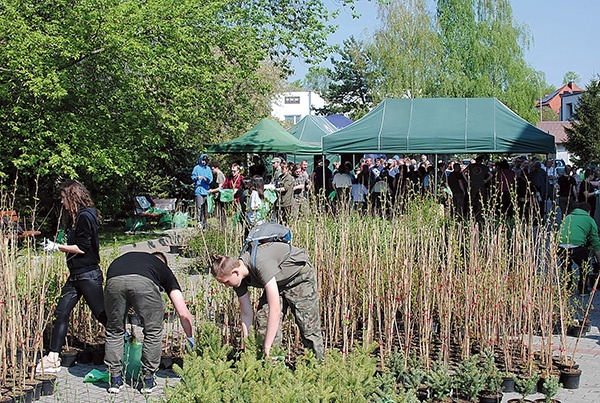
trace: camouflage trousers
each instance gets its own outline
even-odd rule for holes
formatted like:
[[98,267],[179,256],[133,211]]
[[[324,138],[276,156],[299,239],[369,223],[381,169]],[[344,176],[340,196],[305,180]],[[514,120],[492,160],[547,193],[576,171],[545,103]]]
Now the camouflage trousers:
[[[321,327],[319,304],[319,295],[318,291],[316,270],[308,263],[293,280],[280,290],[280,301],[282,309],[282,314],[276,337],[275,336],[274,345],[281,344],[281,322],[287,311],[289,309],[294,316],[301,335],[304,346],[312,349],[318,359],[324,358],[324,345]],[[269,310],[265,292],[259,299],[256,317],[257,329],[260,335],[265,337]]]

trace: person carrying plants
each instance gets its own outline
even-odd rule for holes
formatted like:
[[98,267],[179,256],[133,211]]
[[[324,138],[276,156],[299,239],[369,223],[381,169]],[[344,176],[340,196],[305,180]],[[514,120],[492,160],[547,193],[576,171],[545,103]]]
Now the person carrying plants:
[[560,233],[558,253],[560,258],[566,261],[567,273],[569,273],[568,283],[572,284],[572,267],[574,262],[580,269],[578,284],[578,292],[583,295],[589,293],[585,283],[585,277],[581,268],[584,263],[590,256],[590,246],[599,263],[600,261],[600,238],[598,234],[598,228],[596,223],[589,213],[591,206],[586,202],[580,202],[572,212],[566,216],[561,226]]
[[43,250],[50,253],[60,251],[66,254],[67,266],[69,270],[69,276],[62,290],[55,312],[55,319],[51,337],[49,353],[41,359],[36,368],[37,373],[52,373],[59,372],[61,368],[59,354],[63,346],[68,329],[69,315],[79,300],[83,296],[96,319],[105,326],[107,320],[102,289],[103,275],[100,267],[99,242],[98,231],[100,224],[98,214],[90,195],[84,185],[75,180],[67,180],[60,187],[61,202],[66,213],[67,227],[65,232],[66,244],[60,244],[46,239],[43,244]]
[[104,360],[110,375],[109,393],[118,393],[124,385],[122,373],[122,360],[124,349],[125,322],[130,306],[142,320],[144,336],[141,359],[143,376],[142,393],[150,393],[156,388],[155,374],[159,367],[162,347],[163,323],[165,312],[165,304],[161,295],[161,290],[166,292],[174,306],[186,335],[188,344],[191,349],[195,348],[192,317],[185,303],[181,288],[175,276],[167,264],[167,259],[163,253],[131,252],[122,255],[113,261],[108,268],[104,295],[108,316],[108,322],[106,326],[106,347]]
[[204,229],[206,225],[206,203],[211,182],[213,181],[213,176],[211,168],[208,165],[209,159],[207,154],[202,154],[197,165],[193,169],[191,177],[195,187],[195,192],[196,210],[198,223],[198,227]]
[[324,346],[321,328],[316,270],[311,264],[305,251],[283,242],[266,242],[258,245],[254,253],[250,250],[243,252],[239,258],[223,256],[217,254],[213,255],[211,271],[217,281],[229,287],[233,287],[237,295],[241,310],[242,328],[242,337],[247,337],[253,321],[253,311],[247,287],[263,288],[264,292],[259,300],[256,315],[258,332],[264,339],[264,354],[269,357],[273,344],[279,344],[281,340],[280,324],[283,310],[289,307],[294,315],[301,334],[303,345],[312,349],[318,359],[324,358]]

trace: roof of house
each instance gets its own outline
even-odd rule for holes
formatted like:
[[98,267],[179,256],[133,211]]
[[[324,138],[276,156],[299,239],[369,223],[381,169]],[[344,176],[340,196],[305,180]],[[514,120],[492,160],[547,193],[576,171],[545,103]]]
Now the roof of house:
[[574,82],[569,82],[550,94],[546,95],[544,98],[537,102],[536,106],[540,106],[540,101],[543,106],[546,105],[556,97],[562,94],[566,93],[583,92],[584,90],[576,85]]
[[537,123],[537,127],[542,130],[550,134],[555,137],[555,144],[561,144],[567,141],[567,135],[564,128],[571,128],[571,121],[543,121]]

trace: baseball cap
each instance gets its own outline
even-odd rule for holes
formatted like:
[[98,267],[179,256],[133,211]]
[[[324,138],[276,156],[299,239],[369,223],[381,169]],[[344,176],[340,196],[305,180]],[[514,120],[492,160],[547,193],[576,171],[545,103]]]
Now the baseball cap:
[[274,157],[271,162],[272,163],[280,163],[282,162],[281,158],[277,157]]

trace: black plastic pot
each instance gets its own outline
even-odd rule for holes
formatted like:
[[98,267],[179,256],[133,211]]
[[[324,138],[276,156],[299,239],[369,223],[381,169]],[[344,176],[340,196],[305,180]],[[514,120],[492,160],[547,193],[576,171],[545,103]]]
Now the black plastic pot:
[[503,394],[501,393],[495,393],[497,394],[491,393],[482,393],[478,396],[479,400],[479,403],[500,403],[502,400]]
[[26,381],[25,384],[32,387],[34,392],[33,395],[33,400],[35,400],[36,401],[40,399],[41,395],[43,382],[38,380],[29,380],[31,381]]
[[77,361],[77,357],[78,353],[77,350],[71,349],[72,350],[67,350],[62,352],[61,355],[61,366],[66,367],[71,367],[76,365]]
[[161,355],[160,366],[158,366],[162,369],[169,369],[172,367],[173,363],[173,357],[170,355]]
[[501,387],[502,387],[501,391],[504,393],[510,393],[514,392],[515,385],[515,381],[513,377],[503,377],[503,381]]
[[97,345],[92,351],[92,361],[94,365],[104,365],[105,345],[103,344],[100,345]]
[[42,381],[42,385],[41,396],[46,396],[53,395],[55,386],[56,379],[56,375],[52,375],[48,374],[49,375],[40,375],[36,377],[36,379]]
[[581,372],[583,372],[579,369],[563,369],[560,373],[559,381],[563,386],[564,389],[578,389],[580,380]]
[[92,362],[92,353],[89,349],[86,349],[82,350],[78,353],[77,358],[78,363],[83,364],[88,364]]

